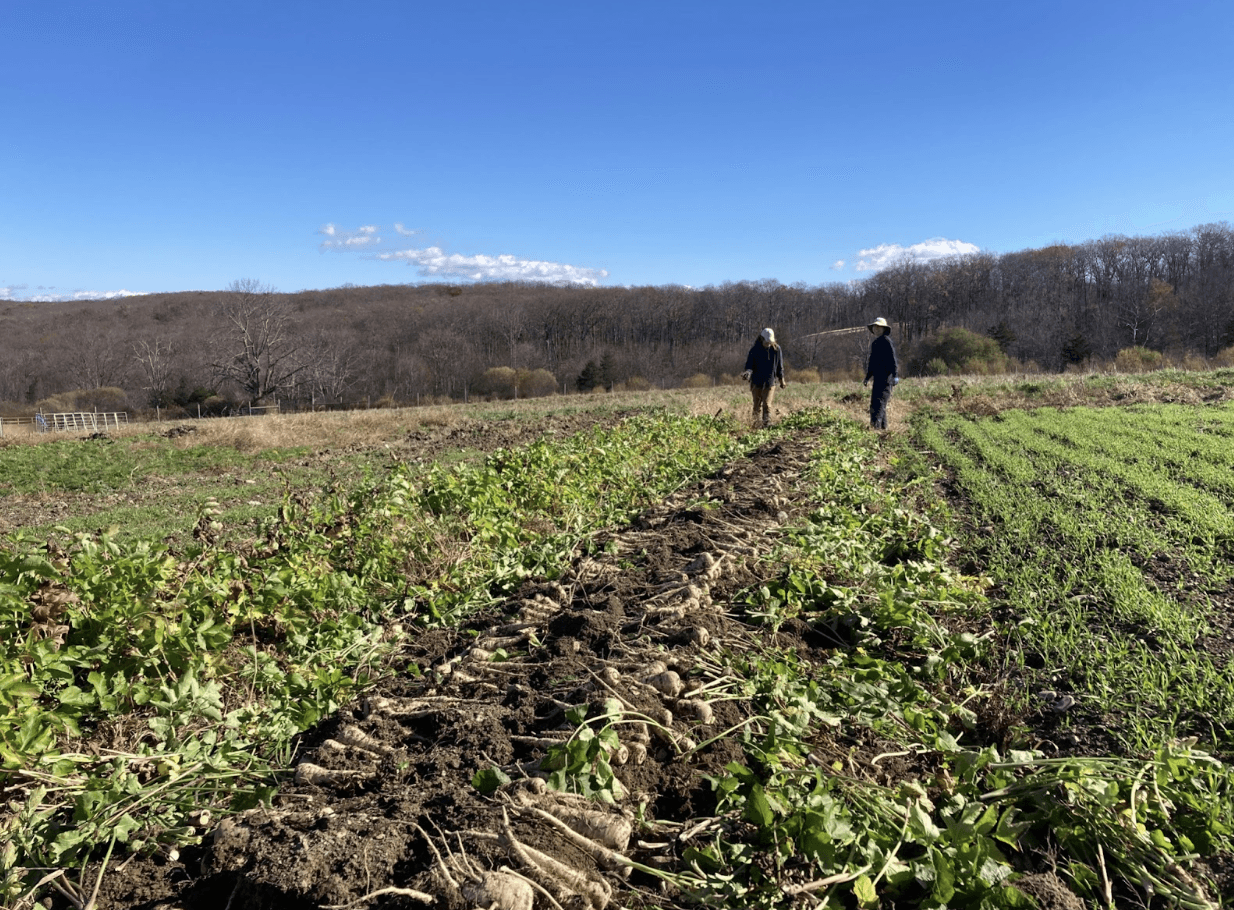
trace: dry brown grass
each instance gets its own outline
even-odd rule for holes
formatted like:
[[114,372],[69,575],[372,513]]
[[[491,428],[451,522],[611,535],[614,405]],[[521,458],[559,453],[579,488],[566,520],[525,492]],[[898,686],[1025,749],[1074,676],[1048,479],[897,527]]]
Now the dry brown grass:
[[230,447],[245,454],[267,450],[303,447],[329,448],[378,446],[406,433],[412,424],[404,410],[364,410],[345,412],[328,412],[233,418],[196,421],[189,425],[198,432],[177,438],[177,444],[187,446],[203,444]]
[[[194,430],[172,440],[179,447],[206,445],[229,447],[244,453],[302,447],[321,449],[370,448],[398,441],[413,431],[463,428],[496,420],[537,421],[551,414],[635,410],[656,408],[691,416],[727,415],[743,426],[751,421],[751,400],[747,384],[558,396],[524,400],[427,405],[418,407],[137,423],[108,430],[108,436],[165,435],[179,427]],[[1095,406],[1153,402],[1196,402],[1234,399],[1234,382],[1202,373],[1163,374],[1074,373],[1068,374],[1021,374],[985,377],[974,376],[910,378],[897,387],[889,410],[890,431],[905,430],[910,414],[919,407],[952,407],[980,416],[1010,408]],[[868,421],[869,388],[861,386],[860,375],[844,375],[838,381],[792,382],[776,392],[773,407],[774,421],[806,407],[829,407],[844,411],[861,424]],[[86,433],[35,433],[30,425],[5,424],[0,446],[35,444],[90,435]]]

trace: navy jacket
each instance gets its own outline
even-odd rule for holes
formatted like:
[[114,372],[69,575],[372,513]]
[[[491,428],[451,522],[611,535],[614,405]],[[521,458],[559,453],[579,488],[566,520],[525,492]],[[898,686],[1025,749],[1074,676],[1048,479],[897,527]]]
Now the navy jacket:
[[778,344],[764,347],[761,339],[755,342],[748,355],[745,370],[751,371],[750,385],[757,387],[768,387],[773,385],[784,377],[782,350]]
[[881,379],[898,376],[898,363],[894,347],[889,335],[885,334],[876,338],[871,344],[866,376],[866,382],[872,378]]

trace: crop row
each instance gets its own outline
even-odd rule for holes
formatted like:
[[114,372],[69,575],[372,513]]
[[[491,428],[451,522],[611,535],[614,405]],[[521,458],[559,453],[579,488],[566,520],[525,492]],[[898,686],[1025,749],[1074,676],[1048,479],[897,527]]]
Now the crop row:
[[203,503],[188,551],[171,552],[164,543],[82,534],[63,544],[16,537],[0,547],[0,774],[6,806],[0,807],[0,892],[9,897],[28,889],[41,872],[80,865],[100,850],[167,851],[199,838],[211,818],[268,800],[289,760],[295,735],[330,713],[383,672],[405,629],[450,622],[510,591],[529,574],[551,575],[588,534],[619,521],[727,460],[766,434],[742,438],[727,421],[651,414],[563,439],[545,439],[517,450],[499,450],[480,462],[453,466],[400,464],[352,489],[331,488],[312,495],[293,490],[257,540],[225,545],[217,504]]

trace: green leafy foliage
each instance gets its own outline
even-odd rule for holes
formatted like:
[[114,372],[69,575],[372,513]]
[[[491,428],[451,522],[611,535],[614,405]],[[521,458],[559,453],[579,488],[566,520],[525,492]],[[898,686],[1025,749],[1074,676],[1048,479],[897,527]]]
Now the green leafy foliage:
[[589,719],[587,706],[578,706],[567,712],[567,718],[578,726],[574,733],[561,745],[550,747],[541,764],[542,769],[550,772],[547,783],[550,789],[565,792],[572,792],[613,805],[624,796],[624,789],[612,770],[611,756],[621,745],[615,726],[621,721],[623,712],[621,704],[612,698],[605,703],[603,714]]

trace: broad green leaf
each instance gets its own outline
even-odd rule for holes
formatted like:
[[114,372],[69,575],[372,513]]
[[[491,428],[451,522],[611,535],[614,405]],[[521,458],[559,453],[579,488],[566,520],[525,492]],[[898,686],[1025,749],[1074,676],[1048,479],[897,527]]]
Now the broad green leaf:
[[134,831],[142,827],[141,822],[126,813],[115,824],[112,830],[117,841],[122,842],[127,842],[129,835]]
[[599,734],[599,739],[602,745],[611,750],[617,750],[621,744],[619,737],[615,729],[611,727],[605,727]]
[[747,797],[742,817],[747,821],[761,828],[768,828],[773,825],[775,816],[762,786],[756,783]]
[[565,712],[567,719],[576,726],[582,725],[586,720],[588,708],[585,704],[572,707]]
[[725,766],[725,770],[742,783],[750,783],[756,781],[757,779],[753,772],[744,765],[736,762],[731,762]]
[[703,849],[688,847],[683,853],[684,862],[695,864],[703,872],[707,874],[714,874],[722,868],[722,864],[710,848]]
[[853,882],[853,894],[862,910],[873,910],[878,904],[877,893],[873,882],[868,875],[862,874]]
[[979,879],[988,885],[995,885],[1003,881],[1013,874],[1014,870],[1004,862],[999,861],[992,857],[984,859],[978,872]]
[[942,904],[947,904],[955,895],[955,872],[949,859],[942,853],[934,850],[933,854],[936,876],[932,892],[932,896]]
[[941,831],[933,821],[930,815],[919,802],[913,804],[909,811],[909,830],[915,835],[915,839],[920,843],[931,844],[940,837]]
[[510,783],[511,778],[498,767],[479,770],[473,777],[471,781],[472,786],[485,796]]
[[40,687],[28,681],[23,673],[11,673],[0,677],[0,698],[7,700],[15,700],[19,698],[32,699],[37,699],[41,693]]
[[1021,819],[1022,814],[1016,807],[1010,807],[999,820],[998,824],[992,834],[994,838],[1012,847],[1017,846],[1020,838],[1031,826],[1031,821]]
[[1039,905],[1035,900],[1013,886],[1004,886],[998,893],[1004,906],[1010,910],[1035,910]]

